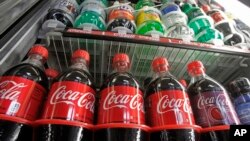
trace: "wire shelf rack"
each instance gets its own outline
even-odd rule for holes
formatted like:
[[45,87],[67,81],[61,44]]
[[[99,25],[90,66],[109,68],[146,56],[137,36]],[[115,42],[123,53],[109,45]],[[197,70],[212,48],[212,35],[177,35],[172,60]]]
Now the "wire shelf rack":
[[112,71],[112,57],[117,53],[124,53],[128,54],[131,60],[131,73],[142,83],[146,78],[154,76],[150,67],[153,59],[158,56],[163,56],[167,58],[171,67],[170,72],[179,79],[184,79],[189,80],[189,77],[186,71],[186,65],[193,60],[198,60],[202,61],[206,68],[207,74],[222,83],[228,82],[236,77],[235,73],[240,71],[243,68],[247,68],[250,55],[250,51],[241,49],[234,47],[229,47],[223,46],[217,47],[212,45],[193,42],[186,42],[181,40],[146,36],[130,34],[122,34],[110,32],[94,31],[87,31],[76,29],[66,29],[65,31],[57,32],[49,32],[46,36],[46,43],[50,54],[48,64],[49,67],[55,68],[61,71],[65,70],[70,64],[70,58],[73,51],[77,49],[83,49],[89,52],[91,57],[90,66],[90,71],[95,80],[98,87],[100,87],[103,81]]

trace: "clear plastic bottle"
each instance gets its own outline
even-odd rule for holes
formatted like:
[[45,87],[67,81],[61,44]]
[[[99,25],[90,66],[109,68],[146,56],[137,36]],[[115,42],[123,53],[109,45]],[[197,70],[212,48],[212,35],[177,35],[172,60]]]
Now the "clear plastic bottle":
[[104,82],[101,88],[100,95],[98,110],[97,124],[95,128],[95,141],[148,141],[148,129],[145,125],[145,121],[144,102],[143,93],[141,87],[138,82],[129,71],[130,67],[130,62],[129,57],[125,54],[116,54],[113,59],[113,66],[114,70],[107,78]]
[[198,61],[192,61],[187,67],[189,75],[191,76],[191,81],[188,88],[188,92],[190,99],[196,122],[196,124],[202,126],[203,130],[201,138],[202,140],[217,141],[229,141],[229,126],[236,124],[236,125],[240,123],[234,108],[227,92],[222,85],[213,79],[206,75],[204,66],[203,66],[202,62]]
[[145,102],[146,100],[145,108],[146,106],[146,116],[148,120],[147,123],[152,127],[151,134],[151,140],[166,141],[170,139],[173,141],[183,141],[187,139],[190,141],[198,141],[198,136],[199,128],[195,124],[193,115],[191,107],[188,96],[185,89],[181,84],[175,77],[171,75],[169,71],[169,67],[167,59],[163,57],[159,57],[154,59],[152,63],[152,68],[155,73],[153,78],[147,88],[146,93]]
[[51,87],[48,97],[44,106],[41,119],[35,122],[36,127],[35,134],[35,140],[38,141],[92,141],[92,131],[94,116],[95,93],[95,89],[94,82],[88,70],[88,68],[90,57],[88,53],[84,50],[79,49],[74,52],[71,59],[73,64],[66,70],[59,75],[54,81]]
[[0,140],[7,141],[31,141],[33,132],[32,131],[31,121],[35,120],[39,115],[39,110],[40,110],[45,97],[46,98],[48,81],[46,76],[44,72],[44,67],[43,65],[46,61],[48,57],[48,52],[46,48],[39,45],[35,45],[29,52],[28,59],[21,63],[7,70],[0,78]]

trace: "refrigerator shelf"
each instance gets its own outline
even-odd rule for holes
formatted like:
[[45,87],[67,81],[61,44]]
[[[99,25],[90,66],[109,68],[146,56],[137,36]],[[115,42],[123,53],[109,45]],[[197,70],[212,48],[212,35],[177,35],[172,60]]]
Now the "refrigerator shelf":
[[112,57],[117,53],[125,53],[129,55],[131,60],[131,73],[142,82],[147,78],[153,76],[150,66],[153,59],[158,56],[163,56],[167,58],[171,67],[170,72],[179,79],[182,78],[189,80],[189,77],[186,71],[186,64],[193,60],[201,60],[204,64],[209,75],[222,83],[225,83],[244,73],[238,73],[245,68],[248,68],[250,55],[250,51],[237,48],[238,47],[218,46],[194,42],[187,42],[175,39],[154,37],[129,34],[123,34],[110,32],[94,31],[86,31],[78,29],[65,29],[67,30],[47,33],[46,38],[42,40],[47,46],[50,54],[48,62],[48,66],[59,70],[60,71],[65,70],[70,64],[70,58],[73,51],[77,49],[83,49],[88,51],[91,56],[90,67],[90,71],[95,80],[98,87],[99,87],[108,74],[112,72]]

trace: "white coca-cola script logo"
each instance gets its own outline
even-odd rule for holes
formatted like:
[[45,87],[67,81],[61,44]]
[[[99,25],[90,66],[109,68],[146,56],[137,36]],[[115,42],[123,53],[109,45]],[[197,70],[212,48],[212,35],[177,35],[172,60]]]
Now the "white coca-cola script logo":
[[217,95],[215,98],[215,96],[213,97],[209,97],[205,98],[205,96],[201,96],[198,101],[197,105],[198,109],[204,109],[204,106],[208,106],[219,105],[228,105],[228,100],[226,100],[226,98],[223,94],[219,94],[221,95]]
[[184,112],[191,113],[191,108],[189,104],[189,100],[188,98],[184,99],[179,99],[171,98],[170,99],[168,95],[166,95],[162,97],[161,98],[157,104],[157,112],[158,114],[162,114],[167,112],[174,111],[178,109],[178,110],[183,111],[184,109]]
[[17,83],[14,81],[4,81],[0,83],[0,99],[5,99],[13,101],[14,100],[18,99],[19,95],[20,95],[22,87],[23,88],[28,86],[23,83]]
[[[111,91],[106,97],[103,104],[103,109],[106,110],[117,107],[120,108],[129,108],[134,110],[135,109],[139,111],[144,112],[144,104],[143,106],[144,101],[142,95],[140,94],[132,95],[120,94],[116,95],[116,91]],[[129,107],[127,107],[127,105],[129,102]]]
[[50,104],[55,105],[53,104],[62,103],[70,104],[74,105],[76,100],[77,100],[77,106],[82,108],[89,109],[93,114],[94,110],[95,96],[91,92],[83,93],[82,93],[78,91],[67,90],[67,88],[66,86],[62,86],[58,88],[57,89],[53,94],[50,100]]

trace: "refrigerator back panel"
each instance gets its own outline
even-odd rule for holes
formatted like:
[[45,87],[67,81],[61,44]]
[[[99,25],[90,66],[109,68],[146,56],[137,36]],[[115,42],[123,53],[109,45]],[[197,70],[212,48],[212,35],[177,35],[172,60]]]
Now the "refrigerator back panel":
[[0,2],[0,35],[11,25],[16,21],[36,3],[40,0],[4,0]]

